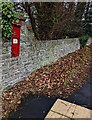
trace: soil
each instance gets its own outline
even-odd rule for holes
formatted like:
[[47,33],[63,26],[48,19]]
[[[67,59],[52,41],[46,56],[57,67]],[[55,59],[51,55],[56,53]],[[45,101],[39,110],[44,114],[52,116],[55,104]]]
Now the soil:
[[2,111],[4,119],[5,117],[7,118],[10,112],[16,109],[21,102],[22,99],[26,98],[30,93],[33,94],[40,94],[50,96],[55,96],[59,98],[59,97],[66,98],[73,93],[84,84],[90,75],[91,63],[92,63],[91,59],[92,51],[92,44],[88,45],[90,46],[86,46],[86,47],[69,54],[63,57],[62,57],[55,62],[50,65],[47,65],[35,71],[22,81],[16,84],[11,88],[5,91],[3,91],[2,98],[2,105],[3,111]]

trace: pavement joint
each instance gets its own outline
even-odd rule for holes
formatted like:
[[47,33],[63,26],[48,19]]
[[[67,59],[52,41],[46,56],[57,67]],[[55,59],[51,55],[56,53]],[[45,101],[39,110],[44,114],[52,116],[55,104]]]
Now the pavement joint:
[[71,118],[65,115],[64,115],[61,113],[51,110],[51,111],[60,115],[62,115],[66,117],[71,119]]

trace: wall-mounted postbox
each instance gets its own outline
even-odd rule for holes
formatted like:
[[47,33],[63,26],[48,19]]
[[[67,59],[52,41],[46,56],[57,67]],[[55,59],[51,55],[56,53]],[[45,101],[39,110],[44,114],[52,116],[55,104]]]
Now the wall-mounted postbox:
[[14,24],[12,26],[12,46],[11,53],[11,57],[15,57],[19,56],[20,50],[20,34],[21,22],[16,23],[16,21],[14,21]]

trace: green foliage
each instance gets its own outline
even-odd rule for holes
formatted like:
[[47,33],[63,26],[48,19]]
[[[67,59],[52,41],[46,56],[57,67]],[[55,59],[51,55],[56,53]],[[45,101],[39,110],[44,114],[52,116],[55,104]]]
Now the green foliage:
[[1,2],[0,4],[0,8],[2,8],[0,12],[2,13],[2,17],[0,21],[2,32],[2,37],[9,40],[11,39],[12,26],[12,22],[13,24],[14,20],[17,20],[17,23],[19,21],[16,16],[17,12],[15,10],[15,6],[13,2]]
[[90,35],[85,35],[81,36],[79,40],[80,42],[80,47],[83,48],[86,44],[88,40],[89,36]]
[[92,25],[91,24],[87,24],[86,27],[86,32],[91,38],[92,36]]

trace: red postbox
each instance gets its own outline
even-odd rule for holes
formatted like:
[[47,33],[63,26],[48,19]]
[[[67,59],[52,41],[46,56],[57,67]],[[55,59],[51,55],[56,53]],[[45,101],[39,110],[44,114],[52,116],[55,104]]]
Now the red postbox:
[[12,46],[11,53],[11,57],[15,57],[19,56],[20,50],[20,32],[21,22],[16,23],[16,21],[14,21],[14,24],[12,26]]

